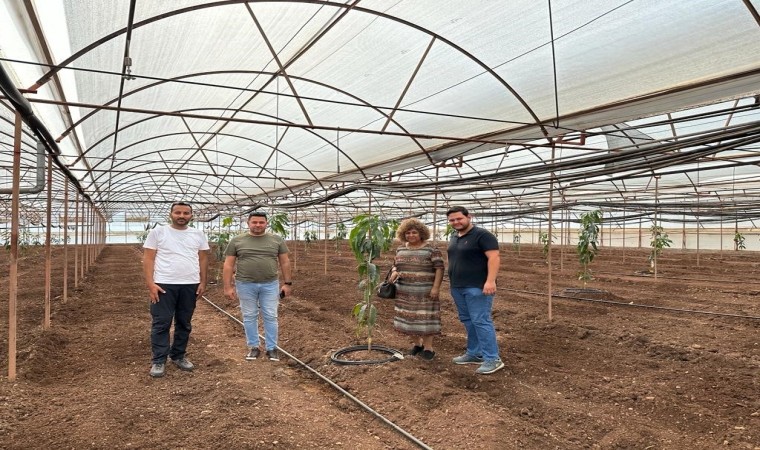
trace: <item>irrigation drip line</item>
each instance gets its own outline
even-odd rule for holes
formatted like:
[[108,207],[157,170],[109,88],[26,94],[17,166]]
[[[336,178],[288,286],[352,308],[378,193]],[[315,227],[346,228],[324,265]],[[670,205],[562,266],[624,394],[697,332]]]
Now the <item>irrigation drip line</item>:
[[[658,279],[665,279],[685,281],[696,281],[719,282],[733,281],[731,280],[722,279],[700,278],[680,277],[664,276],[658,275]],[[629,277],[650,278],[648,275],[631,274],[608,272],[602,272],[594,271],[594,275],[603,275],[619,277]],[[746,284],[760,284],[760,280],[734,280]],[[543,259],[533,258],[532,261],[544,261]],[[658,261],[662,261],[662,259],[658,257]],[[535,246],[539,244],[531,244]],[[532,245],[530,244],[522,244],[525,245]],[[527,260],[529,258],[522,258]]]
[[[673,312],[680,312],[692,314],[697,314],[724,317],[728,317],[755,320],[760,320],[760,316],[753,316],[714,312],[676,308],[620,302],[609,300],[597,299],[593,299],[555,294],[551,294],[551,298],[559,298],[597,303],[609,304],[619,306],[634,307],[661,310]],[[505,288],[498,288],[505,291],[529,294],[539,296],[545,296],[547,292],[538,292]]]
[[[400,427],[364,403],[359,399],[344,389],[339,385],[323,375],[319,372],[281,348],[277,345],[277,349],[289,358],[325,382],[346,397],[353,401],[363,409],[376,417],[402,435],[421,448],[428,450],[433,450],[429,446]],[[219,306],[214,303],[204,295],[202,297],[205,301],[237,323],[243,327],[243,322]]]
[[369,350],[369,346],[365,345],[357,345],[340,349],[331,355],[331,361],[337,364],[344,365],[382,364],[399,360],[404,359],[402,354],[396,349],[380,345],[374,345],[370,348],[377,351],[390,354],[390,356],[384,359],[370,360],[353,360],[341,359],[340,357],[348,353],[359,351],[365,351]]
[[[730,280],[722,279],[697,278],[683,277],[671,277],[658,275],[658,278],[683,281],[696,281],[719,282],[725,282]],[[645,278],[652,278],[646,275],[634,274],[620,274],[605,272],[594,272],[594,274],[597,274],[613,276],[625,276]],[[760,284],[760,280],[736,280],[741,282],[743,284]],[[662,261],[662,260],[658,258],[658,261]]]

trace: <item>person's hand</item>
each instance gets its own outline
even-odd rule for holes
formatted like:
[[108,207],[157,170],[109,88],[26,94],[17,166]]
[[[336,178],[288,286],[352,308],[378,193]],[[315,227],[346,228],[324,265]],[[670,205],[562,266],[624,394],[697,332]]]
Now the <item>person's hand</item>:
[[206,284],[204,283],[200,283],[197,288],[196,293],[196,298],[200,298],[206,291]]
[[285,294],[282,297],[282,298],[290,296],[292,291],[292,286],[283,284],[280,288],[280,292]]
[[394,283],[400,278],[400,272],[394,270],[394,271],[391,272],[391,274],[388,279],[389,282]]
[[436,300],[440,299],[439,298],[440,293],[438,288],[433,288],[432,290],[431,288],[430,295],[431,299]]
[[235,288],[230,286],[226,286],[224,289],[224,296],[229,299],[232,300],[236,300],[236,292]]
[[159,302],[159,293],[165,293],[165,290],[164,290],[158,285],[154,283],[150,283],[152,284],[148,285],[149,295],[150,302],[154,304]]
[[496,284],[497,283],[493,282],[486,281],[483,288],[483,294],[486,295],[495,295],[496,293]]

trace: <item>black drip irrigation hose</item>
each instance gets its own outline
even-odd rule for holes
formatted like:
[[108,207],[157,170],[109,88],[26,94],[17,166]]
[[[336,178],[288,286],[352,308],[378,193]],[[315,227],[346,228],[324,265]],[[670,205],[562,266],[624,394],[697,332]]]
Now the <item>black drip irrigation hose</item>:
[[[552,298],[558,298],[597,303],[609,304],[618,306],[635,307],[649,309],[662,310],[672,312],[677,312],[715,316],[754,320],[760,320],[760,316],[755,316],[715,312],[658,306],[652,305],[637,304],[632,302],[628,303],[601,299],[593,299],[580,297],[576,297],[557,294],[551,294]],[[539,296],[546,296],[547,292],[539,292],[523,290],[503,288],[498,289],[512,292],[528,294]]]
[[[277,349],[289,358],[304,368],[335,389],[343,395],[353,401],[363,409],[373,415],[418,446],[423,449],[432,450],[429,446],[380,414],[334,382],[278,346]],[[214,303],[204,295],[202,297],[205,301],[237,323],[243,327],[243,322],[219,306]],[[375,345],[373,348],[377,348]]]
[[[682,277],[666,276],[658,275],[656,279],[665,279],[683,281],[692,281],[715,282],[725,282],[728,280],[724,279],[698,278],[686,277]],[[638,273],[630,274],[623,274],[607,272],[594,272],[595,275],[617,276],[632,277],[645,278],[649,278],[654,279],[653,274],[642,274]],[[741,283],[746,284],[760,284],[760,280],[741,280]]]
[[398,350],[384,346],[378,345],[372,345],[371,350],[390,354],[389,358],[374,360],[353,360],[341,359],[340,357],[348,353],[360,351],[366,351],[370,348],[366,345],[357,345],[338,350],[331,355],[331,361],[338,364],[345,365],[381,364],[404,359],[403,354]]

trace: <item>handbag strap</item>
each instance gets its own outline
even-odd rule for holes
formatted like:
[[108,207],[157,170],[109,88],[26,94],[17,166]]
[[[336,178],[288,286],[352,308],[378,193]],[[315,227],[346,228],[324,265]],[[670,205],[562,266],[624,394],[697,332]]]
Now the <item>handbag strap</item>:
[[393,266],[388,270],[388,273],[386,274],[385,281],[388,281],[390,277],[392,272]]

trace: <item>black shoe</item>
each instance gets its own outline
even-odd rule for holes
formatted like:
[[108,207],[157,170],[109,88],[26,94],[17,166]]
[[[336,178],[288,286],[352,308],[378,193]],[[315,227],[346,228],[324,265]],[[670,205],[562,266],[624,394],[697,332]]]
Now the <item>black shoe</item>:
[[260,353],[260,351],[258,347],[253,347],[249,349],[249,351],[245,357],[245,359],[250,361],[255,360],[259,357]]
[[425,359],[426,360],[432,360],[435,356],[435,352],[430,350],[423,350],[420,354],[421,358]]
[[411,356],[415,356],[420,353],[424,350],[424,347],[422,346],[414,345],[410,351],[409,353]]
[[279,358],[278,351],[275,349],[271,349],[273,350],[267,350],[266,353],[267,356],[270,361],[277,361],[281,360]]

